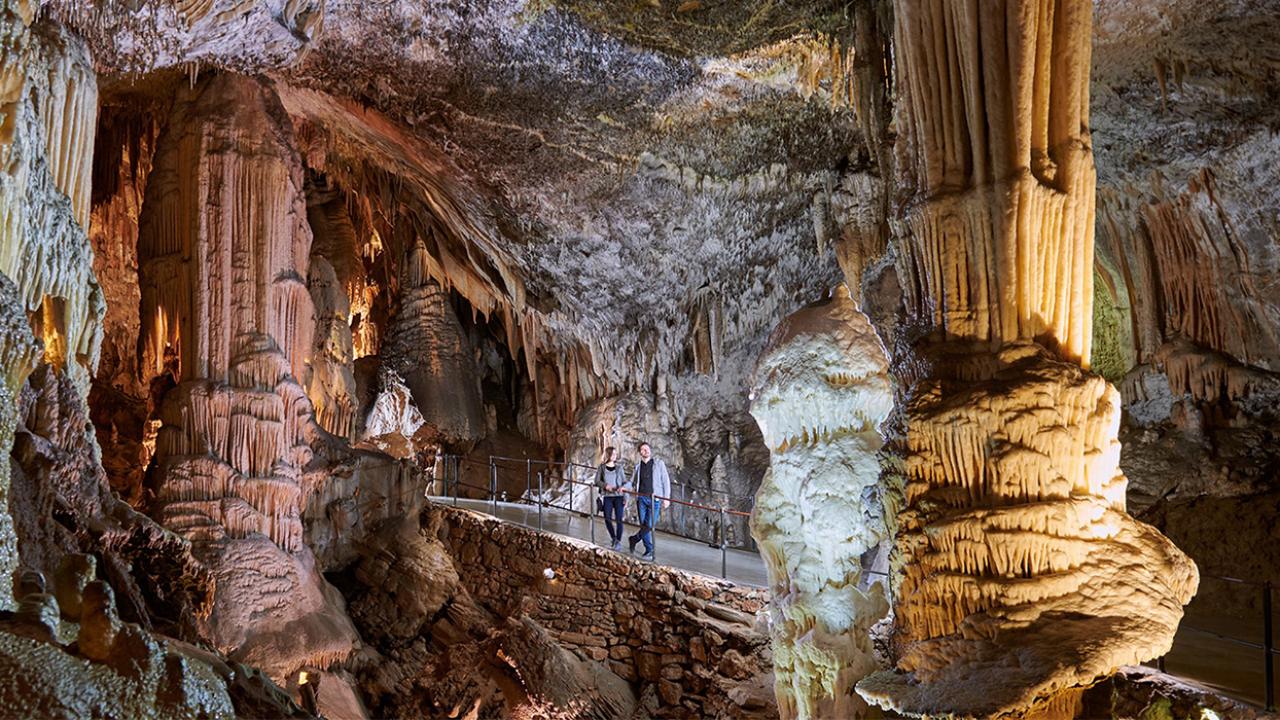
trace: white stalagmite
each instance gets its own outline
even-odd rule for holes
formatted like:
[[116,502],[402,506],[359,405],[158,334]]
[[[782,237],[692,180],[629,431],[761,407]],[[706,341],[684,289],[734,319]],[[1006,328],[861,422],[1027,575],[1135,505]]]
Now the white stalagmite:
[[865,315],[856,308],[843,284],[829,301],[794,312],[774,332],[757,366],[751,410],[771,451],[771,465],[757,494],[751,526],[768,569],[771,593],[770,615],[777,699],[783,718],[846,718],[864,715],[868,708],[853,691],[854,684],[877,667],[868,629],[889,611],[882,584],[865,576],[862,558],[891,537],[880,481],[879,451],[883,443],[878,427],[893,409],[893,393],[883,346]]

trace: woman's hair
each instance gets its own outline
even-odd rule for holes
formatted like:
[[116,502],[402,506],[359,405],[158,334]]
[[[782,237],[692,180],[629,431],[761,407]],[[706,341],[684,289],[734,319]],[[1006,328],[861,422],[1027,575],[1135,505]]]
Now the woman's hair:
[[612,456],[616,449],[614,446],[610,446],[605,448],[604,453],[604,460],[607,462]]

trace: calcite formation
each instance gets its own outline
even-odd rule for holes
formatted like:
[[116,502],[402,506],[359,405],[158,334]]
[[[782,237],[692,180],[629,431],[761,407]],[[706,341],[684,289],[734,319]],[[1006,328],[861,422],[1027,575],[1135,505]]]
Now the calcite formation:
[[[96,81],[84,45],[55,27],[31,28],[34,8],[25,2],[7,2],[0,6],[0,40],[4,59],[0,69],[0,167],[0,292],[4,298],[0,312],[0,359],[5,365],[0,389],[0,449],[7,455],[12,446],[17,422],[18,395],[29,373],[41,362],[48,362],[70,377],[82,399],[87,392],[89,373],[97,363],[103,300],[91,269],[91,254],[85,235],[89,198],[88,170],[92,152],[97,96]],[[0,577],[10,578],[19,563],[10,513],[10,462],[0,467]],[[10,583],[0,581],[0,606],[10,605]]]
[[779,709],[783,718],[824,718],[865,716],[868,708],[853,691],[854,684],[877,668],[869,629],[889,611],[884,584],[864,572],[893,535],[895,502],[881,487],[879,451],[883,443],[878,427],[893,410],[893,395],[886,357],[878,336],[841,285],[831,299],[793,314],[775,331],[757,366],[752,408],[771,452],[771,465],[757,493],[751,526],[770,576],[770,623]]
[[983,353],[949,355],[945,360],[954,373],[915,385],[908,408],[906,509],[901,513],[898,546],[903,565],[894,605],[898,673],[882,672],[859,684],[858,691],[872,702],[913,714],[945,711],[973,717],[1009,716],[1050,705],[1065,691],[1090,685],[1117,667],[1165,654],[1197,581],[1196,567],[1157,531],[1124,513],[1126,480],[1118,468],[1119,393],[1103,379],[1050,356],[1037,344],[1009,344],[994,356]]
[[202,629],[220,651],[250,660],[281,680],[304,665],[325,667],[349,654],[356,637],[335,593],[319,575],[309,548],[302,542],[303,473],[313,456],[314,421],[308,396],[298,382],[312,348],[313,309],[306,281],[311,235],[306,223],[300,163],[288,144],[271,96],[252,80],[224,75],[198,85],[181,98],[158,144],[141,222],[140,239],[144,359],[151,374],[172,373],[178,385],[165,395],[156,450],[159,519],[192,541],[217,578],[213,608]]
[[411,392],[416,405],[426,422],[450,442],[462,444],[472,443],[483,434],[484,424],[479,385],[474,369],[473,354],[452,307],[448,293],[431,278],[428,268],[431,256],[419,239],[410,246],[404,258],[398,309],[389,329],[390,339],[384,346],[388,367],[398,373]]
[[895,359],[909,387],[905,415],[906,496],[897,537],[893,668],[859,682],[858,692],[871,703],[909,715],[951,714],[964,717],[1073,716],[1080,691],[1123,665],[1166,653],[1198,579],[1194,565],[1155,531],[1124,514],[1125,477],[1118,470],[1119,395],[1106,381],[1079,368],[1090,359],[1093,288],[1094,172],[1088,124],[1088,83],[1091,3],[1011,0],[980,5],[898,3],[895,13],[900,133],[897,190],[909,201],[899,227],[908,314],[928,330],[909,356]]

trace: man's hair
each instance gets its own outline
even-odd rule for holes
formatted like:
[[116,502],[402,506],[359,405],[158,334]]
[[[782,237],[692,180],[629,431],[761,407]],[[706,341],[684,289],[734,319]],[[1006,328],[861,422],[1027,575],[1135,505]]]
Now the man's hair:
[[615,452],[616,448],[612,446],[607,446],[604,451],[604,458],[606,461],[609,460],[613,453]]
[[644,447],[648,446],[651,448],[650,444],[646,441],[641,441],[637,446],[637,450]]

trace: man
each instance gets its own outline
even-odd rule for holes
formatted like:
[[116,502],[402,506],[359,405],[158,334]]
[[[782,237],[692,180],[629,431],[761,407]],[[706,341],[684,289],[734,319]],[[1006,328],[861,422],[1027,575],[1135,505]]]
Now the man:
[[643,542],[645,550],[642,560],[654,560],[654,549],[652,535],[652,530],[658,521],[661,509],[669,507],[670,479],[665,463],[661,460],[653,457],[650,445],[643,441],[638,447],[641,459],[633,471],[631,483],[638,496],[637,508],[640,528],[637,533],[629,537],[629,550],[634,554],[638,542]]

